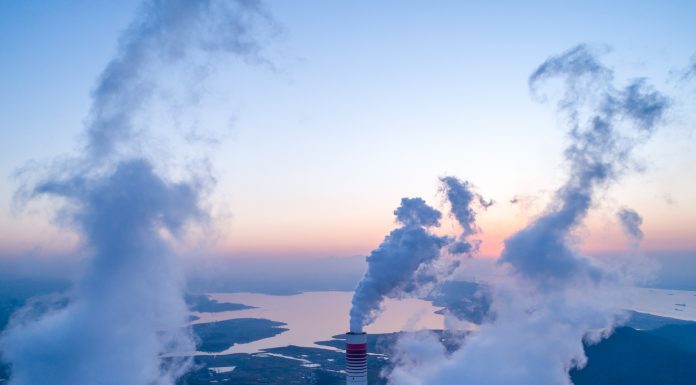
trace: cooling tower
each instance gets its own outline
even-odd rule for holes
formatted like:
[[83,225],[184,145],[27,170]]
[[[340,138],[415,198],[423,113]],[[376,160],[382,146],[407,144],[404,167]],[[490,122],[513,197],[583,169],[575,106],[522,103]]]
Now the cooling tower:
[[355,333],[349,332],[347,334],[346,347],[346,385],[367,385],[367,340],[366,333]]

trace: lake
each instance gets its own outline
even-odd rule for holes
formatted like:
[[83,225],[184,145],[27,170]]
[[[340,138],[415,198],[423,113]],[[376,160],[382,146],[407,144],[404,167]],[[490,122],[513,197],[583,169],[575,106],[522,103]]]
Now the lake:
[[[332,336],[348,332],[348,316],[353,292],[330,291],[308,292],[295,295],[272,295],[249,293],[211,293],[210,297],[220,302],[238,303],[256,307],[252,309],[212,313],[203,313],[193,312],[192,314],[200,318],[192,323],[203,323],[238,318],[262,318],[286,323],[289,330],[276,336],[243,344],[238,344],[218,354],[243,353],[255,353],[263,349],[291,345],[309,347],[330,348],[326,346],[313,344],[314,342],[330,340]],[[442,308],[433,306],[429,301],[415,299],[393,300],[388,299],[385,303],[386,310],[375,323],[365,328],[367,333],[389,333],[403,330],[434,329],[442,329],[444,325],[444,317],[434,312]]]
[[630,298],[626,308],[634,311],[683,320],[696,321],[696,292],[690,291],[659,289],[645,288],[633,288],[630,292]]
[[[293,295],[271,295],[251,293],[210,293],[211,297],[219,302],[238,303],[256,307],[244,310],[210,313],[191,313],[200,318],[192,323],[202,323],[241,318],[261,318],[286,323],[289,330],[273,337],[242,344],[237,344],[226,350],[214,354],[257,353],[263,349],[293,345],[305,347],[332,348],[321,345],[316,345],[315,342],[329,340],[332,336],[345,333],[348,329],[348,314],[353,293],[341,291],[324,291],[320,292],[309,292]],[[366,333],[387,333],[405,330],[432,329],[444,329],[444,316],[434,313],[442,308],[433,306],[429,301],[414,299],[394,300],[388,299],[385,303],[385,311],[375,323],[365,328]],[[634,288],[629,291],[625,309],[667,317],[696,321],[696,292],[673,290]],[[202,355],[211,353],[197,352]]]

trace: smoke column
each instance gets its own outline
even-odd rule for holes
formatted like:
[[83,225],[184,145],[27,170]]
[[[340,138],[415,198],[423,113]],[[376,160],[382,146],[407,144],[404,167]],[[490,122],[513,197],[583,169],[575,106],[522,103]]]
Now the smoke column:
[[417,290],[429,282],[434,282],[436,277],[430,270],[440,254],[440,248],[446,244],[447,239],[430,233],[427,228],[440,226],[441,212],[427,205],[422,198],[403,198],[400,206],[394,212],[397,220],[402,226],[392,231],[376,249],[366,258],[368,265],[367,270],[358,285],[353,296],[350,314],[350,331],[354,333],[362,332],[362,328],[375,320],[381,312],[381,305],[384,297],[402,297]]
[[468,237],[478,232],[475,221],[476,215],[472,208],[472,204],[479,204],[485,208],[494,203],[486,201],[473,191],[470,183],[450,176],[441,178],[442,189],[451,205],[451,212],[460,224],[463,232],[458,239],[431,234],[427,229],[440,226],[441,212],[427,205],[422,198],[403,198],[400,207],[395,210],[396,219],[402,226],[392,231],[377,249],[373,250],[367,258],[368,268],[355,290],[350,311],[350,330],[354,333],[360,333],[363,327],[373,322],[381,312],[381,305],[385,297],[394,298],[424,294],[422,291],[451,273],[459,263],[441,263],[440,259],[442,248],[446,246],[450,253],[470,256],[478,250],[478,241],[469,241]]
[[507,239],[499,263],[504,276],[493,282],[495,321],[483,325],[465,341],[464,346],[450,357],[441,359],[424,367],[398,366],[390,380],[391,384],[438,384],[555,385],[572,384],[568,372],[587,363],[582,340],[597,341],[610,333],[621,311],[617,300],[624,282],[619,272],[607,268],[577,252],[572,239],[572,231],[581,223],[594,201],[596,191],[609,185],[630,169],[630,155],[635,146],[648,138],[662,117],[668,103],[664,96],[650,88],[644,79],[631,80],[622,90],[613,87],[613,72],[603,65],[587,47],[581,45],[547,60],[530,76],[529,83],[532,92],[538,95],[541,86],[550,81],[560,81],[565,90],[558,104],[560,112],[568,119],[570,143],[564,152],[569,169],[569,179],[556,192],[546,211],[526,227]]
[[67,224],[81,235],[82,245],[89,257],[84,275],[76,285],[66,306],[38,316],[16,317],[0,340],[0,352],[12,365],[11,385],[62,384],[164,385],[171,384],[191,366],[188,358],[161,360],[162,353],[176,351],[193,351],[195,347],[186,323],[187,309],[182,297],[182,281],[176,258],[170,247],[171,239],[181,238],[190,224],[205,222],[209,215],[201,207],[201,196],[210,180],[204,175],[192,176],[182,181],[173,181],[159,174],[142,144],[144,129],[139,120],[156,93],[158,68],[180,64],[194,57],[208,61],[211,55],[231,54],[250,61],[257,61],[259,47],[252,33],[254,24],[269,21],[260,4],[254,0],[234,1],[150,0],[143,4],[139,14],[121,36],[117,53],[103,71],[93,92],[91,109],[85,130],[85,145],[81,153],[52,167],[49,174],[29,188],[29,198],[46,195],[60,198],[63,203],[58,213],[59,223]]

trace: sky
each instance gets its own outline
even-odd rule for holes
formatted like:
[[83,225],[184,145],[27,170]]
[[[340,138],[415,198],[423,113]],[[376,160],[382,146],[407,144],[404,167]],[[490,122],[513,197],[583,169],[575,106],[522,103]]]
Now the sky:
[[[162,134],[153,140],[160,159],[183,154],[183,160],[162,161],[160,167],[176,171],[198,163],[203,151],[217,183],[206,200],[215,215],[204,244],[193,242],[197,252],[224,257],[288,258],[367,255],[395,225],[392,213],[403,197],[421,196],[437,208],[446,209],[437,179],[448,174],[472,181],[482,195],[498,203],[479,215],[483,256],[498,256],[504,239],[538,215],[566,174],[563,155],[565,129],[550,103],[540,103],[529,95],[527,78],[546,59],[583,42],[592,46],[615,71],[618,80],[644,76],[675,99],[671,112],[655,137],[636,151],[643,171],[629,175],[606,194],[578,233],[585,251],[600,253],[622,250],[628,244],[615,219],[616,210],[627,205],[643,215],[644,249],[652,252],[696,251],[696,180],[694,174],[696,135],[696,82],[680,82],[681,74],[696,54],[695,2],[687,1],[544,2],[480,1],[371,1],[333,2],[267,0],[266,5],[276,24],[265,36],[261,63],[233,62],[224,59],[207,69],[213,74],[193,99],[178,94],[179,73],[171,73],[169,85],[146,123]],[[23,180],[17,173],[71,153],[79,144],[95,81],[116,50],[118,37],[136,11],[138,1],[26,1],[0,1],[0,256],[70,254],[78,241],[77,236],[55,224],[55,201],[42,200],[20,208],[13,197]],[[454,221],[444,220],[442,233],[456,233]]]

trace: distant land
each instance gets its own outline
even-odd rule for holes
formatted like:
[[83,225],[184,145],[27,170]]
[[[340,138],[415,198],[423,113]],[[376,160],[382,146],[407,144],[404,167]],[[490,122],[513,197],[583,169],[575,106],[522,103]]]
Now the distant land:
[[283,323],[264,319],[248,318],[240,318],[215,322],[195,324],[192,326],[193,331],[200,341],[198,348],[199,351],[213,353],[222,352],[229,348],[235,344],[246,343],[261,339],[268,338],[288,330]]
[[196,312],[218,312],[235,311],[254,308],[255,307],[242,304],[232,303],[221,303],[214,299],[210,298],[210,296],[206,294],[188,294],[185,298],[190,310]]
[[689,335],[693,336],[696,331],[696,324],[692,323],[687,325],[668,325],[654,330],[640,331],[627,327],[618,328],[611,337],[596,345],[586,346],[586,353],[589,359],[587,366],[581,370],[572,371],[571,376],[575,385],[692,385],[696,383],[696,345],[693,341],[681,341],[681,336]]

